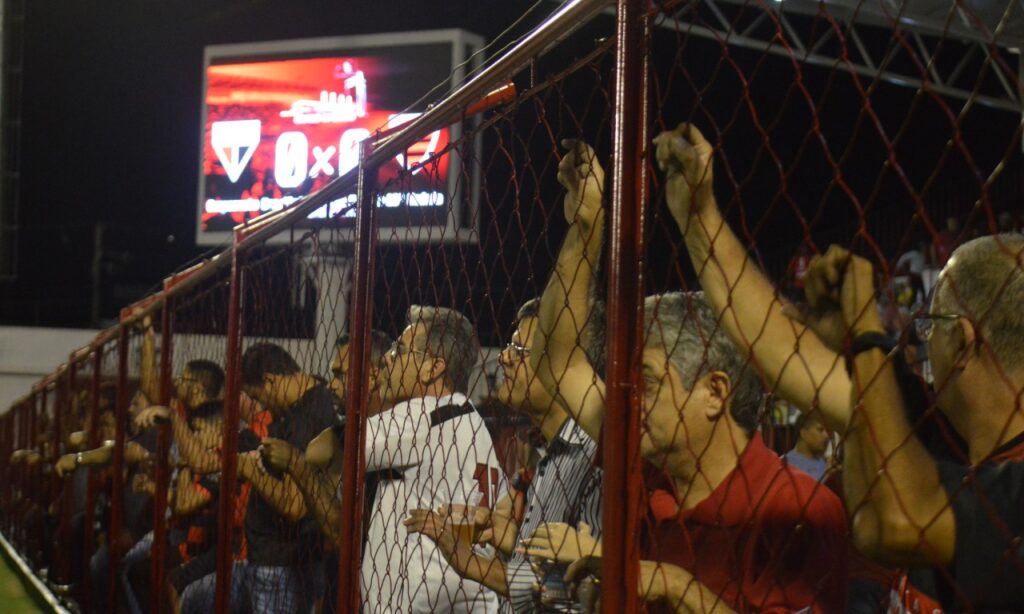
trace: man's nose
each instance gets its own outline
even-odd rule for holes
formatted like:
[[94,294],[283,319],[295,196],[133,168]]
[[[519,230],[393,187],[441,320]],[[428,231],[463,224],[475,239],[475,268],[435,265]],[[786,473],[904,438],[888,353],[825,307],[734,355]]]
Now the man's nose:
[[502,350],[499,354],[498,359],[499,364],[504,367],[509,367],[513,366],[512,356],[510,350],[506,348]]

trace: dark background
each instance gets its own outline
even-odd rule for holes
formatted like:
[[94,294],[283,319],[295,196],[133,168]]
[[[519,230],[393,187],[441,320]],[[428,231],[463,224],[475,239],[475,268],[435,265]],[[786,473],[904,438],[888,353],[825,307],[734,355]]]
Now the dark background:
[[[22,206],[18,280],[1,287],[0,324],[91,326],[91,264],[95,224],[106,225],[100,318],[114,318],[119,308],[150,291],[168,273],[204,252],[194,245],[203,46],[210,44],[454,27],[493,39],[526,13],[533,3],[452,0],[444,2],[219,1],[117,2],[56,0],[27,3],[25,46]],[[692,119],[722,147],[716,165],[716,191],[736,228],[756,241],[756,255],[773,275],[781,276],[798,244],[809,239],[820,250],[834,241],[861,246],[863,252],[890,261],[955,215],[968,223],[968,232],[987,232],[998,211],[1021,212],[1019,115],[974,105],[964,114],[963,103],[851,76],[843,70],[803,66],[789,60],[661,29],[655,35],[652,117],[656,131]],[[518,304],[541,290],[564,230],[554,176],[558,150],[551,137],[594,135],[600,154],[607,159],[610,60],[605,56],[555,90],[518,109],[489,135],[509,148],[483,151],[489,189],[497,201],[482,211],[481,247],[430,255],[427,250],[382,248],[378,281],[378,325],[391,331],[411,302],[467,303],[486,343],[502,335]],[[692,274],[672,250],[679,240],[671,221],[655,206],[649,218],[648,292],[686,286]],[[611,32],[611,18],[602,18],[537,67],[540,78],[565,66]],[[524,33],[557,7],[546,1],[512,30]],[[557,134],[547,135],[537,116],[541,107],[549,108]],[[803,19],[798,25],[812,33],[828,26],[823,20]],[[1004,171],[981,198],[983,181],[1000,165]],[[950,42],[941,58],[957,57],[958,47]],[[887,34],[871,44],[892,45]],[[571,105],[581,117],[565,115]],[[517,78],[521,91],[532,84]]]
[[[95,223],[106,224],[102,318],[115,318],[119,307],[142,296],[167,274],[204,251],[194,246],[203,46],[212,44],[456,27],[493,39],[524,14],[533,3],[454,0],[442,2],[288,0],[177,0],[165,1],[50,0],[26,3],[19,264],[16,282],[0,284],[0,323],[57,326],[90,326],[91,276]],[[525,31],[555,7],[546,3],[516,31]]]

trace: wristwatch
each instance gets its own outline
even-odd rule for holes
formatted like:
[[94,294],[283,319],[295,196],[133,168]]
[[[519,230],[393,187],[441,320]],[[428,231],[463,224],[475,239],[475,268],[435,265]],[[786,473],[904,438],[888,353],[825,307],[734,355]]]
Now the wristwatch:
[[858,334],[850,343],[845,354],[845,365],[848,374],[852,375],[854,358],[861,353],[874,349],[879,349],[888,355],[897,347],[897,342],[884,333],[875,331]]
[[75,455],[75,465],[76,469],[78,467],[82,464],[83,454],[82,452],[77,452]]

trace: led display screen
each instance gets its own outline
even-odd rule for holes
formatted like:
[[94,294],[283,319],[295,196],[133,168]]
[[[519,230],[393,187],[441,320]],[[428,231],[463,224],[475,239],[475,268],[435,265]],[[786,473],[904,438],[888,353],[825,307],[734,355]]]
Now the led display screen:
[[[441,31],[208,47],[207,51],[199,203],[198,243],[207,244],[223,242],[234,226],[270,211],[285,208],[358,165],[359,143],[381,130],[405,123],[425,110],[419,100],[440,84],[442,94],[460,77],[462,58],[480,44],[472,36],[460,31]],[[450,199],[455,195],[448,178],[451,156],[441,154],[459,128],[451,125],[428,134],[382,167],[377,184],[384,187],[378,203],[381,227],[450,228],[458,225]],[[344,196],[316,210],[305,223],[310,227],[328,218],[344,227],[354,225],[354,195]]]

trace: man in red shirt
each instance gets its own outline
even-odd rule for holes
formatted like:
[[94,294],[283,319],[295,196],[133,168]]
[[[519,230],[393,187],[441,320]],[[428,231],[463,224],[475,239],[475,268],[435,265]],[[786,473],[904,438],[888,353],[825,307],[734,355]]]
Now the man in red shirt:
[[[645,342],[642,359],[644,409],[640,453],[665,478],[649,498],[648,525],[641,554],[639,595],[673,611],[701,611],[714,606],[720,611],[843,611],[845,602],[847,530],[841,501],[830,491],[799,471],[790,470],[765,446],[755,426],[763,392],[753,368],[730,340],[701,293],[668,293],[645,300]],[[572,149],[559,166],[559,178],[567,188],[566,217],[572,225],[541,303],[540,330],[531,353],[539,379],[563,400],[585,430],[598,438],[603,416],[603,382],[577,347],[577,323],[588,321],[587,287],[600,249],[591,238],[602,213],[600,201],[603,173],[588,145],[571,143]],[[525,543],[529,555],[565,563],[600,554],[600,545],[581,524],[580,530],[555,522],[537,530]]]

